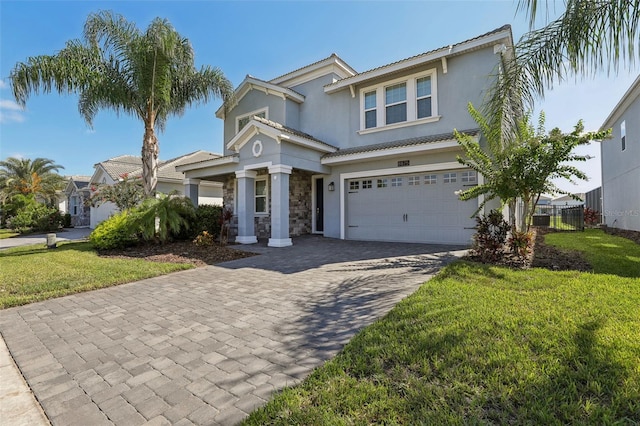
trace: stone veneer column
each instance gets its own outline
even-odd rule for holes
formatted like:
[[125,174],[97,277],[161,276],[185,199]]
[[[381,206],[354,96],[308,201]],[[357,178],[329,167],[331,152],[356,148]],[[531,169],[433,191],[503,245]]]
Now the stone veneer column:
[[289,176],[292,172],[292,167],[280,164],[268,167],[271,181],[271,238],[269,239],[268,246],[273,247],[284,247],[293,245],[289,233]]
[[200,179],[192,179],[188,178],[183,180],[184,188],[184,195],[190,199],[194,206],[198,207],[199,203],[199,189]]
[[236,175],[238,182],[237,189],[237,194],[238,198],[237,203],[238,235],[235,240],[239,244],[248,244],[257,243],[257,239],[255,233],[254,217],[255,211],[255,197],[254,190],[255,178],[257,174],[256,171],[250,170],[236,171]]

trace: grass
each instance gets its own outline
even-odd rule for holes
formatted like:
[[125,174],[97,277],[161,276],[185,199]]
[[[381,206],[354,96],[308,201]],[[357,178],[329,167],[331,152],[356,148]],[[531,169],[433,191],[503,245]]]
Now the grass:
[[12,231],[14,230],[6,229],[0,229],[0,239],[4,239],[13,237],[19,235],[19,233]]
[[160,263],[134,259],[111,259],[99,257],[93,249],[90,243],[84,242],[59,243],[58,248],[51,250],[38,245],[19,247],[0,251],[0,309],[66,295],[120,284],[191,268],[191,265],[170,263]]
[[590,229],[583,233],[547,235],[548,242],[569,248],[580,248],[593,263],[595,273],[557,272],[541,269],[521,271],[460,261],[452,264],[395,307],[387,316],[360,332],[339,355],[318,369],[299,386],[286,389],[264,407],[253,412],[244,425],[279,424],[283,425],[420,424],[639,424],[640,413],[640,272],[637,268],[640,246]]

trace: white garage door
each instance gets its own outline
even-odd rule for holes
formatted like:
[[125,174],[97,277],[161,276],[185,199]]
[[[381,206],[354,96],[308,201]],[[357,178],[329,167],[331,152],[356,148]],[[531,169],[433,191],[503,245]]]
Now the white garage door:
[[434,172],[353,179],[347,181],[346,207],[347,211],[346,229],[347,239],[360,240],[459,244],[470,244],[476,221],[470,217],[477,208],[477,200],[460,201],[455,192],[477,184],[477,178],[474,171],[455,171]]

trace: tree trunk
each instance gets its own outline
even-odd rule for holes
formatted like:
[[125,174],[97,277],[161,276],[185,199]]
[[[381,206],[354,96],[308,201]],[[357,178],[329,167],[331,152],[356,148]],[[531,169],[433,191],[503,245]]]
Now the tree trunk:
[[158,163],[159,150],[157,137],[155,135],[153,127],[145,127],[142,151],[142,159],[143,171],[142,175],[144,191],[146,196],[151,197],[155,196],[157,183]]
[[512,231],[516,230],[516,201],[512,199],[513,200],[509,200],[508,204],[509,220],[509,224],[511,228],[511,232]]

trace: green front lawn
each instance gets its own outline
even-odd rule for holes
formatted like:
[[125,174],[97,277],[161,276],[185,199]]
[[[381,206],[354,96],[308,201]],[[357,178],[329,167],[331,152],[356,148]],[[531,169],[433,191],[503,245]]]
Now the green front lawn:
[[13,237],[19,235],[19,233],[12,231],[14,230],[6,229],[0,229],[0,239],[4,239]]
[[594,229],[583,232],[547,235],[547,240],[562,247],[583,250],[594,267],[594,273],[557,272],[541,269],[521,271],[460,261],[450,265],[397,306],[386,316],[357,335],[340,354],[317,370],[299,386],[285,390],[264,407],[253,413],[244,424],[277,424],[287,425],[358,424],[638,424],[640,416],[640,246]]
[[110,286],[165,274],[175,271],[193,268],[191,264],[159,263],[133,259],[109,259],[99,257],[93,249],[90,243],[61,243],[56,249],[48,249],[40,245],[25,246],[0,251],[0,309],[46,299]]

